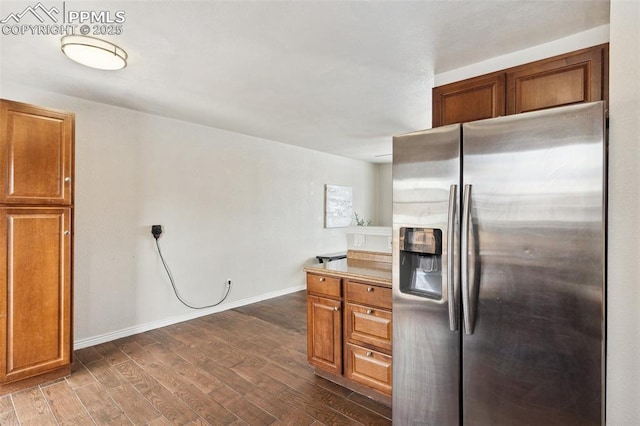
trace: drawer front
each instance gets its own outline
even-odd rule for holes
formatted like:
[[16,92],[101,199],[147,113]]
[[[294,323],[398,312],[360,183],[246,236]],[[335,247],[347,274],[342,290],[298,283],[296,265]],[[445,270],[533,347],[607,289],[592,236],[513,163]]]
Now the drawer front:
[[386,352],[390,353],[392,345],[392,315],[390,311],[351,304],[346,304],[346,322],[345,327],[346,337],[348,341],[355,341],[376,346]]
[[392,382],[392,357],[379,352],[373,351],[351,344],[346,344],[346,360],[345,377],[390,395]]
[[309,273],[307,275],[307,289],[308,293],[316,294],[334,298],[341,298],[341,279],[339,278],[331,277]]
[[389,288],[351,281],[347,281],[346,290],[348,301],[364,305],[377,307],[385,309],[391,310],[392,306],[392,290]]

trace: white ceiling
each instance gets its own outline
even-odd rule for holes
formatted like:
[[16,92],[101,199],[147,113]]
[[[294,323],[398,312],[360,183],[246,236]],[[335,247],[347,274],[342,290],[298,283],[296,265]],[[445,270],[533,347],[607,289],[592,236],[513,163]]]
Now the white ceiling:
[[[101,37],[122,46],[129,54],[129,66],[121,71],[95,71],[68,60],[60,51],[60,35],[0,35],[1,79],[55,92],[358,159],[375,162],[388,161],[392,135],[429,127],[431,112],[431,94],[433,75],[607,24],[609,20],[609,0],[534,0],[391,1],[72,1],[40,0],[47,9],[55,5],[62,10],[125,11],[123,34]],[[0,20],[37,4],[38,0],[16,2],[3,0],[0,4]]]

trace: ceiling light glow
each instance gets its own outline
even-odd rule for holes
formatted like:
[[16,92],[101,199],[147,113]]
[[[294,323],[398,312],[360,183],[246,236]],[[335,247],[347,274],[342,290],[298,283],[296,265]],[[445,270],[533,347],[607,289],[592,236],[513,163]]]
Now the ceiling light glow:
[[75,35],[70,35],[61,38],[61,50],[66,56],[74,61],[86,66],[103,70],[117,70],[126,67],[128,55],[123,49],[112,43],[94,37]]

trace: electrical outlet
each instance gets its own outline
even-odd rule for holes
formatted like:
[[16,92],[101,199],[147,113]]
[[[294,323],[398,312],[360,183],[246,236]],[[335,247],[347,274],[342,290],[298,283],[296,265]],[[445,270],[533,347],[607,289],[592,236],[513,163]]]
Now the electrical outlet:
[[388,249],[392,249],[393,248],[392,237],[388,237],[387,241]]
[[162,233],[162,226],[160,225],[152,225],[151,230],[151,232],[155,239],[158,239]]
[[355,234],[353,238],[354,238],[354,247],[364,247],[365,245],[365,235],[359,234]]

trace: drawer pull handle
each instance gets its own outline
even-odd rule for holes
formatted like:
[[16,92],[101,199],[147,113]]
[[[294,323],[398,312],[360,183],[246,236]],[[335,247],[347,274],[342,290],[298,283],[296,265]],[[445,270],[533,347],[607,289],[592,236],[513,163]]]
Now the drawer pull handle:
[[373,310],[369,309],[365,312],[370,315],[373,313]]
[[367,292],[373,292],[374,290],[374,288],[372,287],[368,287],[367,290]]
[[324,282],[325,280],[325,278],[324,277],[320,277],[319,280],[320,282]]
[[373,352],[367,351],[366,353],[366,357],[372,357],[373,354],[371,353]]
[[65,177],[64,180],[64,182],[68,182],[67,183],[71,181],[71,178],[69,177]]
[[339,311],[339,306],[338,308],[337,306],[332,309],[335,311]]

